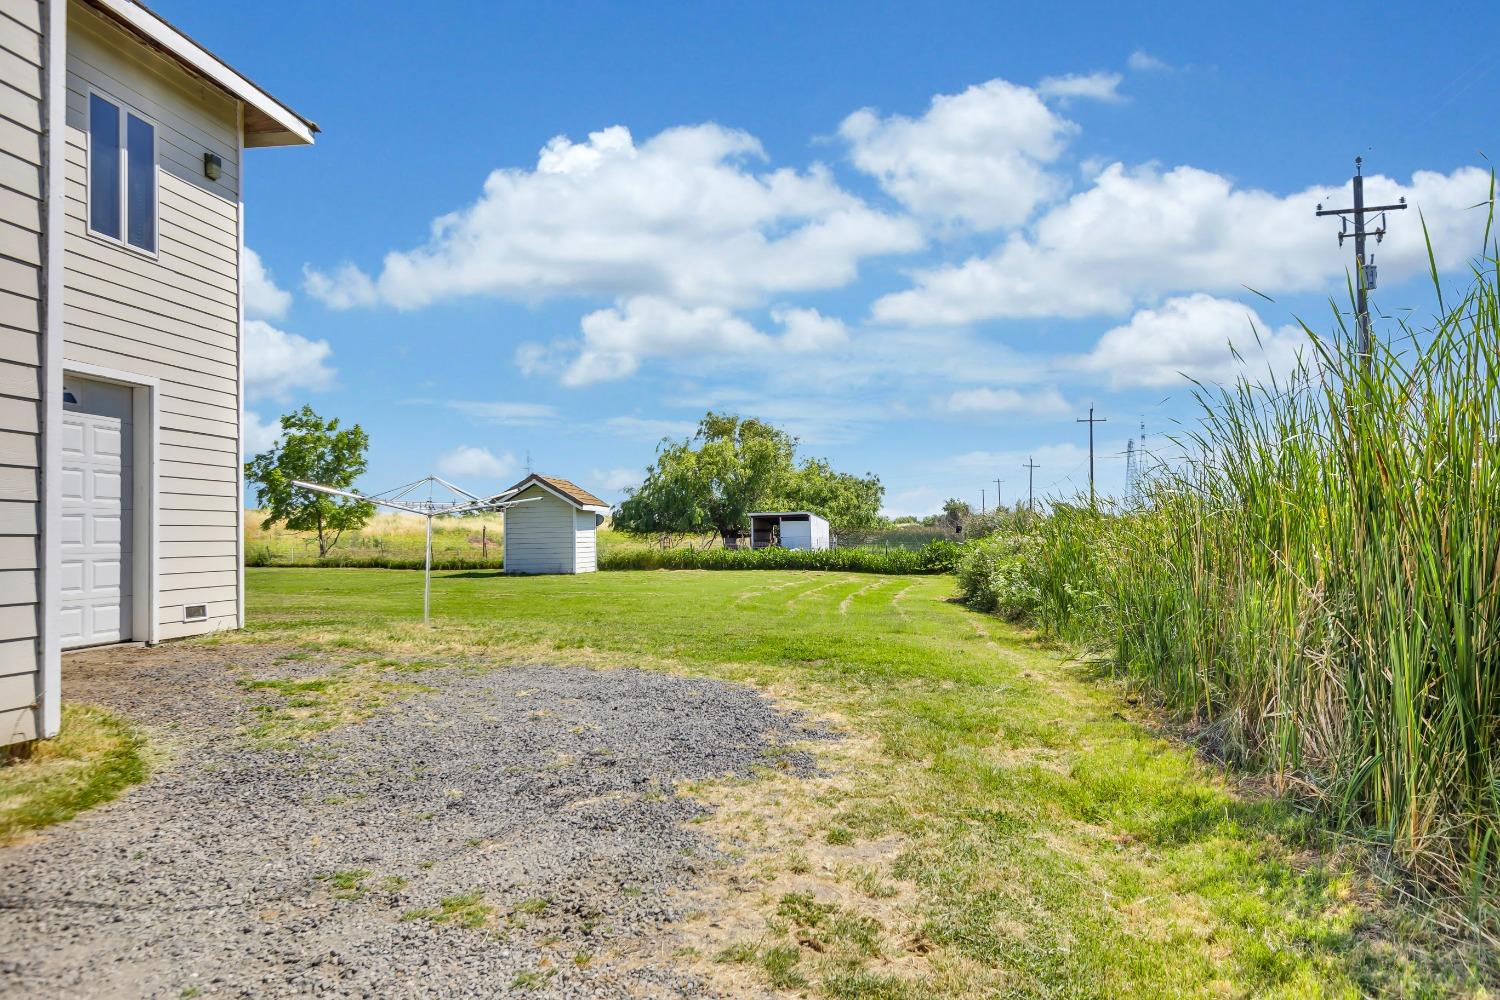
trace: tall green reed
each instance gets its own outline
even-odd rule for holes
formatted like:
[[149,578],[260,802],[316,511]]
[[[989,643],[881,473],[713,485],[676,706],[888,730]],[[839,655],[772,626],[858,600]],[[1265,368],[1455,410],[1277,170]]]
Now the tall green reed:
[[1138,506],[1114,517],[1066,506],[1041,526],[1038,565],[1031,570],[1041,592],[1040,624],[1062,636],[1094,641],[1120,672],[1151,686],[1170,706],[1212,725],[1235,756],[1274,772],[1285,786],[1319,802],[1343,823],[1381,841],[1428,883],[1479,898],[1500,889],[1500,279],[1495,252],[1476,262],[1467,292],[1451,305],[1438,285],[1439,315],[1427,328],[1401,327],[1399,336],[1366,359],[1349,329],[1310,339],[1303,361],[1286,377],[1197,390],[1203,419],[1179,440],[1188,459],[1153,475]]

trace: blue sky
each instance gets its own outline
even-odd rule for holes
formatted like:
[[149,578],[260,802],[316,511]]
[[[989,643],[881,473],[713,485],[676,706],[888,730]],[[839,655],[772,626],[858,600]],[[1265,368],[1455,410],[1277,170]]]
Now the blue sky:
[[[765,417],[800,435],[805,451],[883,478],[891,513],[931,512],[948,496],[1025,490],[1025,456],[1036,456],[1038,491],[1068,492],[1086,485],[1085,429],[1073,420],[1098,407],[1101,489],[1119,489],[1125,444],[1141,420],[1157,442],[1194,411],[1183,371],[1211,380],[1232,376],[1231,339],[1258,369],[1286,367],[1298,348],[1294,316],[1326,329],[1349,262],[1315,203],[1346,204],[1353,156],[1365,155],[1372,198],[1406,197],[1423,211],[1445,269],[1456,272],[1477,248],[1498,124],[1500,10],[1491,4],[1452,5],[1440,19],[1415,6],[1129,5],[759,5],[406,3],[233,5],[156,0],[156,9],[326,130],[313,149],[253,151],[247,169],[247,238],[268,277],[254,282],[247,347],[254,434],[296,403],[363,424],[373,440],[366,489],[381,489],[439,469],[474,489],[510,483],[524,465],[577,480],[613,500],[641,474],[663,432],[681,436],[710,407]],[[1417,212],[1405,212],[1377,253],[1380,311],[1429,309]]]

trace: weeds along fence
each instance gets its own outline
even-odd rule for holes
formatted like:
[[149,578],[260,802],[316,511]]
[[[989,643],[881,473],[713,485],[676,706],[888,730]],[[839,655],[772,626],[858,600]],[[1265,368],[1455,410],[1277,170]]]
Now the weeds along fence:
[[1205,722],[1226,753],[1275,773],[1286,787],[1316,801],[1346,826],[1387,845],[1426,884],[1493,905],[1500,885],[1500,379],[1500,280],[1494,256],[1481,262],[1463,301],[1440,308],[1438,320],[1363,359],[1347,330],[1328,341],[1313,337],[1306,362],[1286,381],[1200,392],[1203,420],[1181,443],[1194,459],[1154,476],[1138,509],[1116,516],[1064,505],[1023,535],[1000,536],[975,545],[960,568],[960,584],[971,602],[1100,649],[1119,674],[1142,681],[1180,712]]
[[599,570],[656,570],[660,569],[741,570],[778,570],[797,569],[890,574],[919,574],[952,572],[958,562],[959,547],[953,542],[934,541],[918,549],[840,548],[824,550],[795,550],[779,548],[748,549],[640,548],[600,553]]

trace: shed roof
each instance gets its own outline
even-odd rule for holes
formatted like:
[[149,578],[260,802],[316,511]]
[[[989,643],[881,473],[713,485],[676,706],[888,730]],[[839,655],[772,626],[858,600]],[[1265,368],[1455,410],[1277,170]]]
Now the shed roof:
[[751,512],[745,515],[752,518],[759,517],[791,517],[789,516],[815,518],[821,520],[827,519],[815,513],[807,511],[777,511],[773,512]]
[[611,505],[568,480],[556,477],[550,477],[533,473],[499,495],[504,496],[516,493],[534,483],[550,488],[555,493],[583,508],[599,507],[606,509]]
[[270,95],[215,55],[137,0],[85,0],[88,4],[139,38],[147,45],[161,51],[182,65],[190,72],[243,103],[245,108],[244,135],[246,146],[306,145],[314,143],[313,134],[320,131],[317,125]]

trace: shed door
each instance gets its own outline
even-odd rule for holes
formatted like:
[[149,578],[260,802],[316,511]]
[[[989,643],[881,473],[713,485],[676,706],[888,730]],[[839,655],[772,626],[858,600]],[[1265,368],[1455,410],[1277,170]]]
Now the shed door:
[[60,615],[60,637],[63,648],[118,642],[129,639],[131,618],[132,451],[131,392],[125,387],[72,379],[65,388],[65,410],[62,420]]

